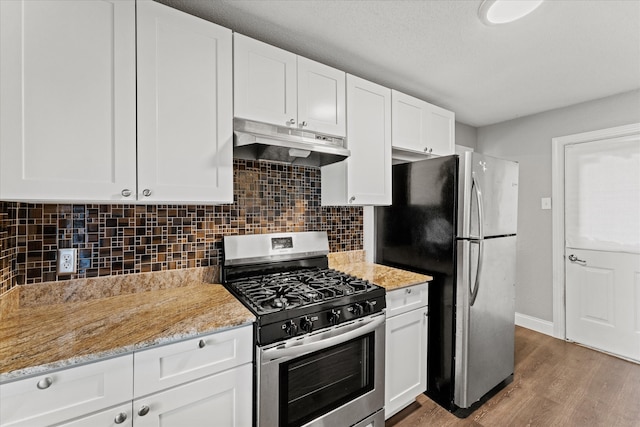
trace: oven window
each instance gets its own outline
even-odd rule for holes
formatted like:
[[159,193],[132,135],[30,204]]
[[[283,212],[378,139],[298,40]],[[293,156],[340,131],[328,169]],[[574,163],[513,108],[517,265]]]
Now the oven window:
[[344,343],[315,352],[280,365],[280,427],[293,427],[300,426],[374,389],[374,332]]

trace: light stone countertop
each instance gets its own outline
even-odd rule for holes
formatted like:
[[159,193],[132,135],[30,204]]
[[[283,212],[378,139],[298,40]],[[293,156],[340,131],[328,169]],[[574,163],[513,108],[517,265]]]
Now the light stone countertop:
[[334,269],[369,281],[390,291],[397,289],[428,282],[434,279],[430,276],[416,273],[364,261],[364,251],[353,251],[349,252],[333,253],[329,254],[329,267]]
[[[0,297],[0,383],[53,370],[124,354],[154,346],[253,323],[256,318],[220,284],[212,284],[218,277],[217,267],[191,269],[74,280],[18,286]],[[365,279],[390,291],[395,289],[431,281],[432,277],[363,261],[364,251],[329,253],[329,267]]]
[[[0,305],[0,383],[31,375],[123,354],[161,344],[189,338],[255,322],[255,317],[221,285],[201,282],[193,278],[175,287],[154,284],[148,289],[113,296],[88,298],[78,301],[72,299],[56,303],[38,304],[19,294],[24,293],[42,292],[42,286],[33,285],[18,286],[3,296]],[[128,278],[144,283],[153,283],[154,273],[144,273]],[[64,286],[66,282],[56,282],[59,287]],[[122,276],[115,279],[122,281]]]

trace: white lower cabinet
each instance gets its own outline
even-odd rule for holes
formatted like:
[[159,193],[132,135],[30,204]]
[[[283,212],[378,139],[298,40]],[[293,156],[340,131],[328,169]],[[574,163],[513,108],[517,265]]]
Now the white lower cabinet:
[[[0,427],[16,426],[33,427],[54,425],[120,404],[127,403],[130,407],[133,396],[133,356],[129,354],[115,358],[50,373],[0,385]],[[95,424],[80,420],[69,425],[78,426],[111,425],[109,424]],[[118,412],[114,411],[114,419]]]
[[252,422],[252,364],[249,363],[233,369],[151,395],[134,401],[134,427],[159,427],[210,426],[250,427]]
[[134,353],[134,427],[147,426],[179,427],[184,426],[206,426],[210,425],[236,427],[250,427],[252,422],[253,336],[253,329],[251,325],[246,326]]
[[70,427],[161,426],[201,426],[250,427],[252,422],[253,372],[253,326],[245,326],[137,352],[115,358],[53,372],[0,385],[0,427],[24,427],[65,426]]
[[427,336],[428,330],[427,283],[388,292],[387,297],[388,316],[386,322],[385,382],[385,419],[387,419],[414,401],[417,396],[426,390],[427,378]]

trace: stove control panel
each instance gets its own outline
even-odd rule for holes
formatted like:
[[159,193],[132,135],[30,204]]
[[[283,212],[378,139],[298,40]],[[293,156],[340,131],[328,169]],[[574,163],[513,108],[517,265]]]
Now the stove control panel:
[[296,336],[300,336],[343,323],[381,311],[385,308],[385,300],[384,291],[380,294],[376,295],[372,295],[367,298],[361,298],[337,307],[319,307],[321,310],[309,313],[305,312],[299,313],[293,312],[296,310],[288,310],[289,317],[283,320],[263,325],[257,325],[257,336],[259,345],[265,345],[276,342],[285,340]]

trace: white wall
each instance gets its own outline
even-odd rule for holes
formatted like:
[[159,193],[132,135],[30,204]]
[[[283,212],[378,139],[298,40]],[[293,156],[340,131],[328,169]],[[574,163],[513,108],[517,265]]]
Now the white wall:
[[461,123],[455,121],[455,144],[473,148],[475,152],[477,149],[477,128]]
[[477,131],[477,151],[494,156],[519,161],[520,167],[516,300],[516,312],[549,322],[553,321],[552,278],[552,223],[551,210],[540,210],[540,198],[551,196],[551,140],[555,137],[640,122],[640,90],[621,94],[480,128]]

